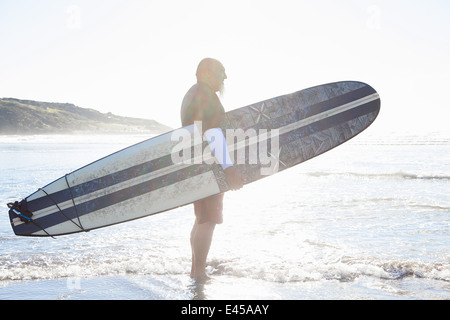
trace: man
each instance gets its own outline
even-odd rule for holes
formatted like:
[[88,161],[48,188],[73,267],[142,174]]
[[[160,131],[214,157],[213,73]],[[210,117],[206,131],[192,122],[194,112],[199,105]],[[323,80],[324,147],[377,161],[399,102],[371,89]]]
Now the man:
[[[196,74],[197,82],[186,94],[183,100],[181,110],[181,120],[183,126],[191,125],[196,121],[201,121],[203,133],[206,133],[219,130],[223,138],[223,134],[219,128],[225,114],[224,109],[216,93],[222,90],[224,85],[224,81],[227,77],[223,65],[217,60],[210,58],[205,58],[199,63]],[[223,222],[222,210],[224,193],[212,196],[194,203],[194,208],[196,219],[192,229],[190,239],[192,251],[192,259],[191,278],[198,280],[208,279],[205,272],[207,257],[210,247],[215,226]],[[243,184],[243,177],[229,162],[222,165],[230,189],[235,190],[242,188]]]

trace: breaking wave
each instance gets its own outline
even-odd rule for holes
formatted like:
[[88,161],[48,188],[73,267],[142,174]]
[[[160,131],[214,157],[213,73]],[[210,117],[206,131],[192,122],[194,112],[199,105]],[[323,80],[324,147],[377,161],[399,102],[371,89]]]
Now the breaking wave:
[[319,177],[341,176],[354,178],[365,179],[395,179],[418,180],[450,180],[450,175],[430,174],[417,174],[398,171],[399,172],[385,173],[369,173],[347,172],[309,172],[305,174],[313,177]]
[[213,275],[226,275],[264,280],[284,283],[328,280],[351,281],[363,276],[387,280],[398,280],[408,277],[424,278],[429,279],[450,282],[450,265],[446,263],[428,263],[409,261],[378,261],[375,259],[342,258],[337,261],[322,263],[300,263],[296,264],[286,263],[282,265],[278,264],[260,266],[258,269],[253,266],[247,268],[235,262],[226,262],[212,261],[209,271]]
[[[281,262],[274,260],[268,263],[257,261],[250,263],[245,259],[218,260],[214,259],[208,263],[207,272],[213,276],[229,276],[262,280],[283,283],[329,280],[352,281],[359,277],[372,277],[387,280],[398,280],[408,277],[422,278],[450,282],[450,264],[445,262],[422,262],[403,260],[381,260],[377,258],[361,258],[343,257],[333,261],[319,260],[315,262],[287,261]],[[190,267],[190,260],[186,258],[158,259],[149,254],[124,256],[119,258],[106,255],[102,257],[90,257],[76,258],[69,255],[65,256],[45,254],[46,255],[35,255],[24,258],[9,256],[3,256],[0,261],[0,281],[41,280],[80,277],[88,278],[93,277],[130,274],[128,275],[186,275]]]

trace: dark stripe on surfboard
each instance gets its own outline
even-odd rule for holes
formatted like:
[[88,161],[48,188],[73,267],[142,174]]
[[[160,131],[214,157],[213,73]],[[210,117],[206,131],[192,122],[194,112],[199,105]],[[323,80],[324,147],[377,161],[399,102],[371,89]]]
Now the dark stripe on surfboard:
[[[50,194],[51,198],[57,203],[61,203],[72,199],[72,195],[75,198],[89,194],[125,181],[152,172],[162,169],[172,164],[171,154],[119,171],[73,186],[71,186],[71,190],[66,189]],[[28,202],[28,208],[33,212],[55,205],[49,197],[44,196]]]
[[[64,215],[57,211],[42,217],[34,219],[43,229],[47,228],[67,221],[66,216],[70,219],[77,219],[77,215],[82,216],[90,213],[142,195],[159,189],[198,175],[210,171],[211,167],[205,164],[195,164],[185,168],[165,175],[157,178],[140,183],[94,199],[80,204],[76,204],[76,210],[73,206],[63,210]],[[29,223],[25,223],[14,227],[16,234],[23,235],[27,235],[41,230],[35,225]]]
[[340,95],[325,101],[301,108],[297,111],[299,120],[308,118],[314,116],[323,112],[328,111],[346,104],[350,102],[358,100],[368,96],[377,92],[371,87],[369,86],[365,86],[355,90],[342,95]]

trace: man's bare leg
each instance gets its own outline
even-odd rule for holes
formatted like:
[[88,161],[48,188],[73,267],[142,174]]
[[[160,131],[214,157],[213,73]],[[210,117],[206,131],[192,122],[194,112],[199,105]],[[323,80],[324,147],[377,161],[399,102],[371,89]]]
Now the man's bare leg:
[[190,240],[192,256],[192,261],[190,277],[193,278],[194,278],[195,264],[194,243],[194,237],[196,233],[197,229],[197,221],[195,221],[190,235]]
[[208,222],[200,224],[196,221],[191,232],[191,239],[190,239],[192,251],[192,257],[191,278],[195,279],[200,280],[207,278],[205,271],[207,255],[208,255],[212,240],[212,238],[216,223]]

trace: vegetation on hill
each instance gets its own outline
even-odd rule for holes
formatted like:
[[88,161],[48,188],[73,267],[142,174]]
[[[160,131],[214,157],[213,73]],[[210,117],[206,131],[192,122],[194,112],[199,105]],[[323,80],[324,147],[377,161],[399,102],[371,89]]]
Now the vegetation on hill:
[[154,120],[140,119],[136,118],[122,117],[109,113],[104,113],[91,109],[81,108],[69,103],[53,103],[14,99],[12,98],[4,98],[0,100],[0,135],[13,134],[18,135],[25,134],[52,134],[75,133],[161,133],[170,130],[170,128]]

